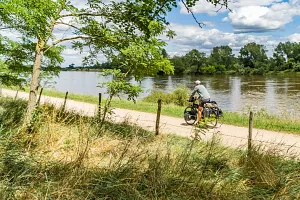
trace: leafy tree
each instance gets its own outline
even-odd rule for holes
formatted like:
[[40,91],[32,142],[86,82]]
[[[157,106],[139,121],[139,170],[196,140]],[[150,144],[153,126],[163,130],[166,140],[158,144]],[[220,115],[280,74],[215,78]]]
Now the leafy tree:
[[207,74],[215,74],[217,70],[216,70],[215,66],[214,66],[208,65],[210,66],[204,66],[202,69],[202,73]]
[[275,53],[274,51],[273,56],[276,66],[278,66],[276,67],[282,70],[289,69],[293,68],[294,63],[299,62],[300,62],[300,43],[296,43],[286,42],[284,43],[280,42],[275,49]]
[[[187,63],[194,73],[199,74],[201,71],[201,67],[207,62],[207,58],[205,57],[205,53],[201,52],[195,49],[193,49],[184,56],[185,62]],[[194,69],[191,67],[195,67],[195,69]]]
[[[56,47],[61,43],[67,41],[73,41],[73,47],[83,52],[85,46],[89,47],[89,54],[83,61],[84,64],[91,66],[96,62],[98,53],[102,53],[110,59],[117,55],[121,60],[122,67],[127,70],[126,74],[131,73],[139,80],[146,75],[153,75],[160,71],[167,73],[172,73],[173,69],[169,61],[161,56],[161,52],[166,43],[156,38],[160,35],[164,33],[170,38],[174,36],[174,32],[166,30],[168,23],[165,18],[165,15],[178,5],[176,0],[128,0],[121,2],[111,2],[107,4],[103,3],[102,0],[88,0],[86,9],[78,9],[66,0],[2,0],[0,6],[1,10],[0,21],[4,27],[18,32],[32,44],[34,44],[34,52],[32,62],[32,74],[28,105],[25,119],[25,123],[29,122],[36,103],[38,86],[42,64],[46,55],[58,57],[63,47]],[[74,35],[70,37],[56,38],[53,31],[57,25],[65,25],[73,30]],[[215,5],[220,4],[227,7],[227,0],[207,0]],[[186,2],[182,1],[188,9],[199,0],[187,0]],[[55,58],[55,62],[61,63],[63,61]]]
[[267,51],[263,45],[257,44],[253,42],[247,44],[243,47],[241,48],[240,53],[240,60],[242,64],[246,67],[254,68],[258,68],[261,66],[254,64],[257,62],[263,63],[267,63],[268,59],[267,55],[266,54]]
[[[31,42],[31,41],[21,37],[21,41],[17,42],[11,40],[6,37],[0,36],[0,54],[3,60],[2,60],[0,65],[2,74],[1,72],[0,78],[3,85],[10,86],[19,86],[21,89],[29,80],[29,76],[32,70],[32,62],[34,59],[34,55],[35,43]],[[64,60],[60,55],[60,54],[63,49],[62,47],[56,47],[47,52],[43,61],[41,64],[41,67],[43,72],[41,76],[46,77],[58,74],[59,69],[56,65]]]
[[181,74],[185,72],[187,65],[187,64],[184,59],[184,57],[180,56],[174,56],[174,57],[170,59],[171,63],[175,66],[174,67],[175,74]]
[[165,58],[169,58],[169,56],[165,49],[162,49],[162,56]]
[[232,52],[232,49],[228,46],[216,46],[218,47],[214,47],[212,51],[209,60],[210,58],[210,63],[214,64],[215,65],[225,65],[226,69],[229,69],[234,62],[234,56]]

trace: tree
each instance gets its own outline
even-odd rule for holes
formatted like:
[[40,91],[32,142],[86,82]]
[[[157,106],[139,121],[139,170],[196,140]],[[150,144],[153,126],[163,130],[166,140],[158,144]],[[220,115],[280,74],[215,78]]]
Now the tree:
[[[164,33],[170,38],[174,36],[174,32],[165,30],[168,23],[165,18],[166,13],[170,11],[177,5],[177,0],[141,0],[117,2],[113,2],[106,4],[99,0],[88,0],[86,9],[79,9],[73,6],[69,1],[63,0],[1,0],[1,10],[0,21],[3,26],[19,32],[22,36],[35,44],[32,73],[28,105],[25,117],[25,124],[30,121],[32,113],[35,108],[38,86],[43,59],[46,54],[52,54],[51,50],[58,53],[62,48],[54,48],[59,44],[66,41],[73,41],[73,48],[80,49],[82,53],[85,47],[89,47],[89,55],[83,60],[84,64],[88,64],[92,66],[96,59],[99,51],[110,59],[118,56],[122,61],[122,66],[127,69],[127,74],[131,73],[138,79],[146,75],[153,75],[160,71],[167,73],[173,72],[170,62],[161,56],[161,50],[166,43],[156,38]],[[73,30],[74,36],[56,39],[53,31],[57,25],[67,26]],[[220,4],[227,7],[227,0],[207,0],[215,5]],[[187,0],[186,2],[182,1],[186,7],[191,6],[199,0]],[[102,19],[97,21],[97,17]]]
[[267,51],[263,45],[257,44],[253,42],[247,44],[243,47],[241,48],[240,53],[240,60],[242,64],[246,67],[254,68],[258,68],[260,67],[260,63],[267,63],[268,58],[266,54]]
[[295,63],[300,62],[300,43],[296,43],[286,42],[284,43],[280,42],[275,49],[275,52],[273,53],[273,57],[275,61],[276,66],[280,69],[284,70],[287,69],[291,69]]
[[214,47],[212,51],[209,60],[210,58],[210,63],[214,64],[215,65],[225,65],[226,69],[229,69],[234,62],[234,56],[232,52],[232,49],[228,46],[216,46],[218,47]]
[[[34,58],[34,54],[35,44],[29,40],[23,38],[18,42],[13,41],[5,37],[0,36],[0,53],[2,60],[0,65],[1,71],[0,79],[3,85],[10,86],[17,86],[21,88],[28,82],[30,73],[32,70],[32,62]],[[44,69],[42,75],[43,77],[47,77],[49,75],[55,75],[58,73],[58,69],[57,64],[63,61],[63,59],[60,55],[60,53],[64,49],[60,47],[56,47],[51,49],[45,56],[44,60],[41,64],[42,69]]]
[[162,56],[165,58],[169,58],[169,56],[165,49],[162,49]]
[[183,56],[175,56],[170,59],[171,63],[175,66],[174,67],[175,74],[180,74],[184,73],[187,67],[186,62],[184,60]]
[[194,72],[197,74],[199,74],[201,70],[201,68],[206,62],[206,60],[205,53],[201,52],[195,49],[193,49],[184,56],[185,62],[188,63],[189,67],[196,67]]

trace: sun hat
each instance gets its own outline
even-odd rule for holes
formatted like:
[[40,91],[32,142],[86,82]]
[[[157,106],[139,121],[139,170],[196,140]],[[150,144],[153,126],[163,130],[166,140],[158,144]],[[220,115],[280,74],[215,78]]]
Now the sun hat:
[[200,80],[197,80],[193,83],[198,84],[202,83],[201,82]]

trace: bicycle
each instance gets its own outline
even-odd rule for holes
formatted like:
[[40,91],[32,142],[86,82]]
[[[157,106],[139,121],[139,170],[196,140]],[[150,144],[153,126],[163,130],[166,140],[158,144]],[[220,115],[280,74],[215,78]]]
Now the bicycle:
[[[222,116],[222,110],[220,109],[215,101],[211,101],[209,102],[204,104],[204,106],[202,112],[202,121],[204,121],[208,127],[214,128],[217,125],[219,117]],[[193,104],[186,107],[184,111],[184,118],[187,124],[189,125],[193,125],[197,121],[198,115],[198,109],[199,105],[198,102],[197,104],[198,100],[194,98],[188,101],[193,103]]]

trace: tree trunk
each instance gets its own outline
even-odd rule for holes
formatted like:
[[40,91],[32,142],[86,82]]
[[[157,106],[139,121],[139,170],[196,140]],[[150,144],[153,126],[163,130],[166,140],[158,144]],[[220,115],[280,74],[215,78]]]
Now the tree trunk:
[[28,102],[27,109],[24,121],[24,125],[28,125],[30,123],[33,111],[35,110],[36,102],[37,97],[39,80],[41,64],[43,55],[43,50],[45,43],[46,42],[42,41],[39,40],[36,46],[35,55],[35,59],[33,67],[32,78],[30,86],[29,98]]

